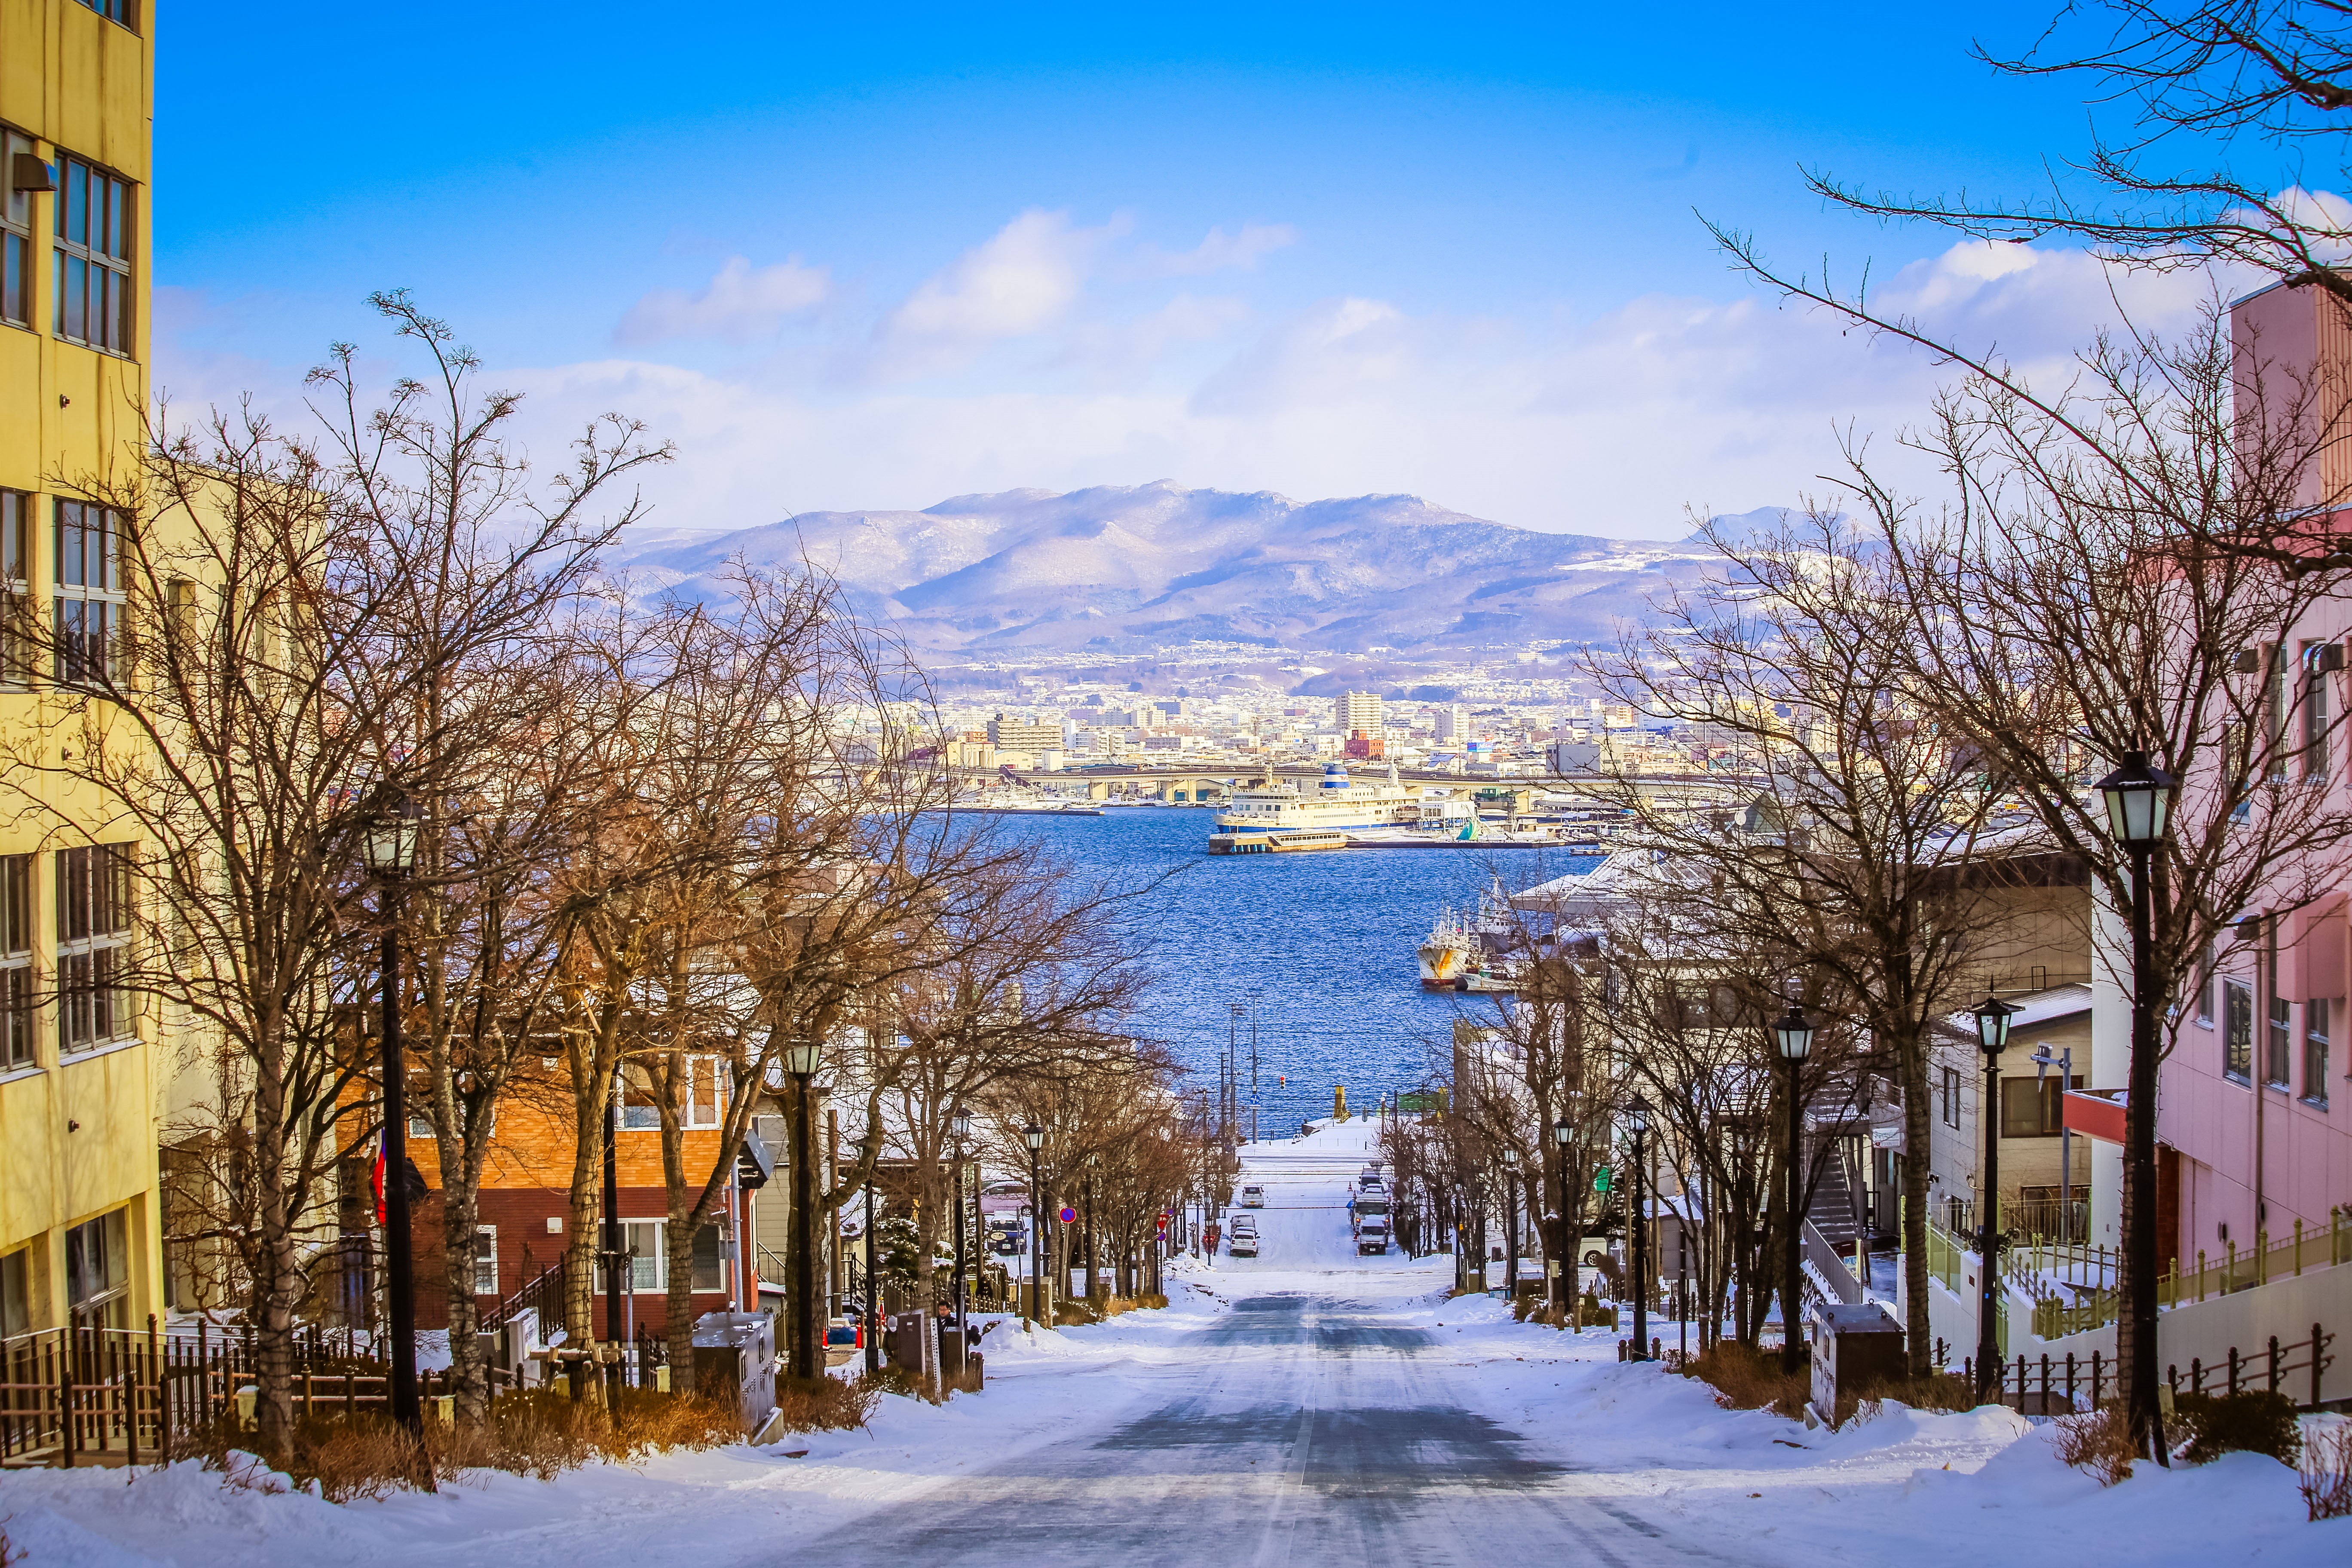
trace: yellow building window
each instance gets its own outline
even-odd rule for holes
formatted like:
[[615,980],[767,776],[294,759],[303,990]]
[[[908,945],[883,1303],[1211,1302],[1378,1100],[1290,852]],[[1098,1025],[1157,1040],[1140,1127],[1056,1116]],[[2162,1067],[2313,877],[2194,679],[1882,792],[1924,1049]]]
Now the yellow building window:
[[19,132],[8,132],[0,138],[0,172],[6,175],[5,201],[0,205],[0,319],[24,327],[30,325],[32,191],[19,188],[19,170],[37,163],[32,141]]
[[138,0],[77,0],[81,5],[134,32],[138,25],[139,10]]
[[31,557],[33,497],[24,492],[0,489],[0,684],[23,685],[30,681],[33,665],[29,564]]
[[59,188],[53,201],[56,213],[55,290],[55,332],[60,338],[119,354],[129,354],[132,343],[131,231],[134,192],[130,183],[70,154],[59,154]]
[[124,600],[121,550],[124,521],[121,513],[91,504],[60,500],[57,502],[55,533],[55,679],[62,684],[103,686],[112,675],[112,654],[121,631]]
[[67,849],[57,853],[59,1049],[64,1053],[92,1048],[131,1036],[134,1027],[123,977],[130,953],[132,905],[131,888],[131,846],[119,843]]
[[0,1070],[16,1070],[34,1065],[33,1028],[35,1013],[31,943],[31,855],[0,856]]
[[126,1210],[118,1209],[67,1231],[67,1268],[73,1327],[120,1330],[129,1328],[129,1269]]

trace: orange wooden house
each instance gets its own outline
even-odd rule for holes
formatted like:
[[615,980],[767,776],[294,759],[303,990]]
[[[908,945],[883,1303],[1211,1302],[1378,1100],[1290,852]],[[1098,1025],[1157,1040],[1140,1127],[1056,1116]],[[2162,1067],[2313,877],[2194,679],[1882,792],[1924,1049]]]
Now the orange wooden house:
[[[477,1307],[487,1313],[541,1279],[573,1245],[601,1246],[600,1237],[570,1236],[569,1194],[576,1143],[569,1080],[560,1063],[511,1088],[500,1105],[482,1181],[478,1221],[484,1242],[474,1279]],[[657,1108],[634,1082],[624,1094],[614,1136],[623,1245],[635,1254],[618,1336],[664,1332],[668,1284],[664,1237],[669,1199],[664,1183]],[[693,1312],[757,1310],[760,1300],[754,1242],[756,1206],[763,1194],[781,1205],[785,1184],[761,1185],[766,1173],[757,1158],[739,1158],[716,1214],[695,1236],[693,1256]],[[418,1328],[445,1328],[447,1315],[438,1158],[429,1121],[411,1118],[408,1152],[432,1191],[415,1212]],[[690,1184],[706,1178],[720,1151],[724,1063],[716,1056],[692,1058],[691,1089],[682,1108],[684,1163]],[[602,1269],[596,1279],[595,1336],[611,1339]]]

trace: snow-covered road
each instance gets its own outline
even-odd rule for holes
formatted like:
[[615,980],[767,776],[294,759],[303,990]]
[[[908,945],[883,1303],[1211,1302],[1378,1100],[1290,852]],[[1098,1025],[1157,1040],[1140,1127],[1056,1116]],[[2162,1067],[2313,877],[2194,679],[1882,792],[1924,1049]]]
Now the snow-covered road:
[[794,1564],[1154,1564],[1570,1563],[1905,1564],[2001,1563],[2339,1564],[2352,1561],[2352,1521],[2308,1525],[2290,1471],[2246,1454],[2103,1489],[2052,1456],[2048,1429],[2001,1410],[1936,1416],[1895,1409],[1832,1435],[1760,1413],[1720,1410],[1703,1384],[1615,1359],[1614,1338],[1512,1323],[1499,1300],[1446,1297],[1450,1259],[1355,1257],[1343,1203],[1369,1142],[1361,1122],[1245,1152],[1248,1178],[1267,1186],[1261,1257],[1172,1267],[1171,1306],[1087,1329],[1029,1333],[1001,1321],[987,1334],[988,1391],[939,1406],[887,1398],[870,1429],[585,1468],[547,1483],[497,1474],[465,1487],[344,1506],[232,1486],[190,1464],[158,1472],[10,1472],[0,1477],[0,1525],[33,1568],[59,1564],[441,1563],[516,1568],[764,1568]]

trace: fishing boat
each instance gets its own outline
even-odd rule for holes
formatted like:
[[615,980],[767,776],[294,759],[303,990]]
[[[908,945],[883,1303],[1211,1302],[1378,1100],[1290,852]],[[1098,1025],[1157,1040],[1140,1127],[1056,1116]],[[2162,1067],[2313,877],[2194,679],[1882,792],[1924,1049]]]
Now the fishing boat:
[[[1475,913],[1444,909],[1417,951],[1421,985],[1431,990],[1516,989],[1517,982],[1517,950],[1524,945],[1524,934],[1499,879],[1492,879]],[[1477,984],[1467,984],[1474,976],[1483,977]]]

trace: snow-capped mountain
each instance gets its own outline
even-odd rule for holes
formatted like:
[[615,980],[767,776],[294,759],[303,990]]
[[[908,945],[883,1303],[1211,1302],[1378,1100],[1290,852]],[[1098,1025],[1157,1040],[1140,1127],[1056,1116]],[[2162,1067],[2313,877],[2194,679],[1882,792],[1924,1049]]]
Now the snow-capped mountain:
[[1700,574],[1714,553],[1698,541],[1637,542],[1517,530],[1398,494],[1297,503],[1276,494],[1193,489],[1165,480],[1139,487],[1099,487],[1061,494],[1034,489],[955,497],[920,511],[822,511],[761,527],[722,532],[646,530],[635,536],[621,564],[644,584],[711,592],[729,560],[782,564],[805,557],[835,574],[866,613],[887,616],[914,645],[931,649],[1094,646],[1118,652],[1202,637],[1346,650],[1385,645],[1401,650],[1609,637],[1620,618],[1639,618],[1652,595]]

